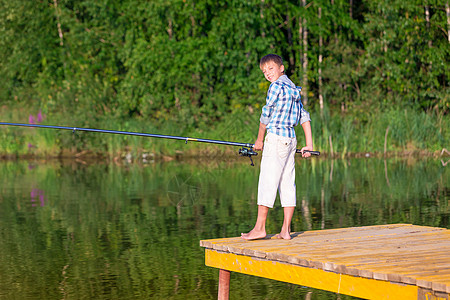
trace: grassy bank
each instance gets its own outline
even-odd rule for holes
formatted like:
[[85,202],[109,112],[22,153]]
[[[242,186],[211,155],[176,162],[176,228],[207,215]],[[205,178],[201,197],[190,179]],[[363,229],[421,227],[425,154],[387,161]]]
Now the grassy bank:
[[[394,156],[399,155],[409,155],[417,153],[431,155],[439,153],[444,148],[449,148],[450,134],[450,121],[448,116],[403,109],[389,108],[367,112],[359,111],[333,113],[325,109],[322,113],[316,112],[311,113],[314,144],[314,148],[326,156],[343,157],[365,155],[377,156],[384,155]],[[148,159],[167,158],[177,156],[206,155],[236,155],[237,151],[236,147],[191,142],[185,145],[182,141],[108,134],[80,132],[74,133],[63,130],[27,128],[1,126],[0,131],[0,157],[20,157],[97,156],[107,159]],[[253,143],[257,133],[259,121],[259,111],[236,112],[225,117],[219,122],[199,128],[190,128],[173,119],[162,122],[133,118],[121,119],[105,116],[94,119],[86,119],[81,116],[70,117],[60,114],[45,115],[39,108],[30,109],[26,107],[14,108],[3,106],[0,113],[1,122],[34,123],[53,125],[81,127],[151,133]],[[300,148],[304,141],[302,129],[298,126],[297,133]]]

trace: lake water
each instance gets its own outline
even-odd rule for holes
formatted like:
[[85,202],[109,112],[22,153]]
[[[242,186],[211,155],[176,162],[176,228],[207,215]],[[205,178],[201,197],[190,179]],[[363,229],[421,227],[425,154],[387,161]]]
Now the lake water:
[[[256,200],[259,164],[252,168],[247,160],[243,158],[229,161],[204,160],[200,161],[173,161],[164,163],[128,164],[87,163],[83,161],[0,161],[0,299],[215,299],[217,295],[218,270],[204,266],[204,249],[199,246],[199,240],[206,239],[238,236],[252,228],[256,219]],[[297,185],[298,205],[292,224],[293,231],[313,230],[394,223],[403,223],[450,228],[450,194],[449,169],[440,159],[393,159],[383,160],[372,158],[341,160],[312,159],[304,160],[297,160]],[[230,299],[355,299],[351,297],[236,273],[232,273]],[[275,209],[270,210],[267,225],[268,233],[278,233],[284,216],[277,200]]]

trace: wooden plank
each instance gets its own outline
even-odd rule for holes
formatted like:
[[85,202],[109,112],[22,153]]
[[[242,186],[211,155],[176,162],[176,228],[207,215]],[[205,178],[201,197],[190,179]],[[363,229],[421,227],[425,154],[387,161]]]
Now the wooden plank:
[[396,282],[414,286],[439,293],[449,293],[450,279],[450,230],[438,228],[405,224],[384,225],[301,232],[292,234],[293,239],[289,240],[272,239],[273,235],[264,239],[249,241],[244,240],[239,237],[201,241],[200,245],[206,248],[257,260],[310,269],[319,270],[329,273],[361,278],[374,281]]
[[417,280],[417,286],[420,287],[429,289],[434,291],[443,292],[447,292],[447,288],[450,286],[449,281],[450,283],[450,275],[448,274],[436,274],[436,275],[420,277]]
[[420,287],[418,291],[418,295],[417,299],[420,300],[449,300],[449,294],[447,293],[443,293],[426,289],[421,288]]
[[[419,265],[422,269],[431,268],[436,269],[436,267],[429,263],[422,265],[423,260],[427,258],[430,263],[434,258],[430,260],[429,257],[436,256],[436,254],[432,251],[423,252],[419,255],[415,255],[415,258],[408,257],[403,253],[394,253],[387,251],[383,255],[379,255],[376,257],[371,257],[366,253],[362,255],[348,254],[346,258],[351,258],[344,261],[340,258],[337,258],[333,255],[328,255],[328,251],[325,255],[308,254],[309,260],[296,261],[295,259],[285,259],[286,253],[268,253],[267,258],[277,260],[285,261],[291,263],[295,263],[306,266],[320,268],[331,271],[347,274],[347,269],[350,267],[362,267],[382,264],[384,268],[392,266],[400,268],[406,262],[411,263],[411,260],[415,266]],[[348,275],[358,275],[366,277],[373,277],[374,275],[372,270],[365,270],[360,274],[354,272]],[[443,251],[444,259],[448,259],[448,253]],[[325,258],[331,260],[326,262]],[[387,276],[384,280],[388,280]],[[381,275],[377,278],[382,278]],[[303,252],[302,255],[306,255]],[[418,260],[415,263],[414,260]],[[388,261],[390,258],[391,262]],[[410,283],[409,281],[405,283]]]
[[[285,246],[288,252],[294,247],[298,246],[298,237],[294,240],[285,242],[285,240],[271,241],[267,240],[249,241],[235,240],[223,241],[219,244],[208,245],[207,247],[217,250],[228,251],[239,254],[242,254],[243,249],[258,251],[269,251],[274,245],[280,249]],[[328,255],[341,251],[348,250],[343,247],[335,248],[339,250],[328,249],[330,250],[324,249],[324,242],[320,243],[316,239],[314,244],[308,244],[308,241],[301,243],[309,246],[301,251],[304,253],[317,253],[318,247],[321,250],[327,250]],[[349,240],[342,240],[341,243],[351,245],[350,250],[354,250],[356,247],[365,249],[371,247],[371,243],[380,243],[380,240],[372,240],[366,239],[362,240],[360,236],[362,246]],[[332,246],[340,246],[339,241],[334,240]],[[383,242],[387,247],[389,244],[389,240],[384,239]],[[413,237],[417,240],[425,238],[423,236],[419,237]],[[395,238],[397,244],[399,237],[395,237]],[[447,241],[449,240],[443,239],[440,241]],[[430,240],[430,242],[434,240]]]
[[[438,274],[436,273],[448,274],[449,272],[450,265],[448,260],[436,260],[434,261],[430,261],[426,268],[420,268],[417,264],[403,265],[387,265],[373,263],[359,266],[355,266],[354,268],[361,271],[357,276],[397,282],[401,282],[407,284],[416,284],[416,281],[419,275],[424,276],[427,274]],[[434,268],[431,266],[439,266],[439,268]]]
[[[326,252],[334,253],[333,252],[350,250],[355,249],[355,247],[363,249],[371,249],[374,245],[379,246],[381,242],[383,246],[396,246],[400,248],[412,247],[428,243],[431,245],[436,245],[442,242],[447,242],[450,237],[450,233],[446,235],[441,233],[442,236],[435,236],[435,233],[429,233],[428,236],[423,234],[419,235],[397,236],[392,236],[390,239],[385,236],[375,239],[373,238],[359,237],[359,241],[350,239],[346,240],[336,240],[330,241],[330,240],[319,243],[309,243],[306,241],[302,244],[309,246],[305,249],[311,251],[317,250],[314,248],[319,248],[333,245],[341,247],[337,249],[330,249]],[[296,239],[291,245],[300,245]]]
[[[356,227],[337,229],[333,229],[317,231],[313,231],[294,233],[295,238],[289,241],[309,243],[313,242],[320,243],[326,241],[330,241],[347,240],[352,237],[356,239],[375,237],[403,234],[406,232],[411,233],[447,231],[445,230],[447,229],[422,226],[416,226],[405,224],[396,224],[392,225],[383,225],[360,227]],[[201,247],[214,248],[213,244],[222,243],[240,243],[242,244],[256,241],[247,241],[243,240],[239,237],[235,238],[217,239],[206,240],[200,241]],[[267,241],[265,239],[257,241]],[[301,236],[301,240],[297,238]]]

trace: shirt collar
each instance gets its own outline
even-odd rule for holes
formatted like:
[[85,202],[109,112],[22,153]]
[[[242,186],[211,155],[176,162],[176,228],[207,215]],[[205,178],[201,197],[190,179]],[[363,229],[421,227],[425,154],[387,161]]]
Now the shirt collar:
[[276,82],[283,83],[287,85],[292,87],[296,87],[294,83],[289,79],[287,75],[281,75],[276,81]]

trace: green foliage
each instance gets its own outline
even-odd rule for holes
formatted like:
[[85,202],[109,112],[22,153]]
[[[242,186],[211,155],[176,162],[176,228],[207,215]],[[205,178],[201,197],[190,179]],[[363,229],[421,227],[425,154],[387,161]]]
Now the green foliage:
[[[448,84],[449,74],[448,62],[450,51],[447,36],[441,30],[445,25],[444,1],[433,1],[428,4],[424,5],[422,1],[376,1],[369,4],[370,12],[366,14],[367,21],[364,25],[364,29],[372,38],[366,40],[366,57],[364,61],[365,73],[370,79],[369,83],[381,88],[386,96],[384,101],[388,102],[399,99],[398,103],[402,103],[422,108],[434,108],[441,111],[448,111],[448,99],[449,89]],[[425,7],[428,7],[431,16],[429,21],[426,21]]]
[[[363,153],[379,154],[384,152],[384,145],[386,141],[387,151],[391,153],[411,153],[422,151],[437,152],[443,149],[450,138],[450,120],[433,112],[418,112],[411,109],[403,109],[391,108],[383,110],[373,109],[368,114],[364,111],[370,108],[362,107],[355,107],[354,112],[341,115],[332,114],[326,106],[322,114],[316,113],[312,114],[312,128],[315,148],[320,149],[324,152],[338,154],[343,157],[348,154]],[[301,129],[297,129],[297,137],[302,138]]]
[[[362,153],[383,154],[386,141],[386,149],[391,156],[400,153],[439,152],[444,148],[448,147],[447,143],[450,138],[450,119],[435,112],[418,112],[410,108],[400,109],[395,108],[385,109],[370,109],[364,106],[354,107],[352,113],[338,114],[332,112],[327,105],[322,113],[311,112],[314,147],[324,155],[332,153],[341,157]],[[191,154],[200,155],[237,155],[237,147],[190,142],[186,144],[181,141],[97,133],[79,132],[74,133],[64,130],[22,128],[1,126],[0,131],[0,154],[19,156],[92,155],[102,155],[112,159],[120,159],[129,154],[134,161],[141,161],[143,157],[149,155],[154,159],[163,156],[184,154],[188,158]],[[231,113],[211,127],[194,129],[180,126],[174,122],[154,123],[150,121],[135,119],[129,119],[119,122],[113,119],[102,117],[96,122],[91,121],[89,125],[93,128],[150,133],[251,143],[255,141],[259,124],[259,109]],[[0,120],[14,120],[26,123],[24,118],[28,117],[24,110],[6,109],[7,113],[0,113]],[[81,127],[82,121],[72,123],[55,115],[50,119],[46,116],[45,122],[49,124],[58,124]],[[299,125],[296,131],[300,149],[304,144],[304,133]],[[365,113],[367,109],[371,113]]]
[[[233,120],[251,120],[249,127],[254,131],[268,85],[259,69],[259,57],[271,52],[284,56],[287,74],[300,86],[305,72],[308,79],[309,110],[322,122],[317,139],[325,147],[332,129],[333,138],[342,135],[336,130],[343,129],[342,140],[335,145],[344,152],[362,148],[351,144],[350,136],[361,133],[361,142],[375,140],[363,126],[373,121],[372,127],[384,126],[383,133],[390,121],[375,125],[376,114],[407,110],[410,116],[431,116],[434,112],[439,124],[429,121],[426,128],[438,128],[440,134],[422,143],[414,140],[417,147],[449,147],[438,141],[446,138],[444,127],[449,110],[449,52],[444,1],[365,1],[312,1],[304,7],[297,1],[219,1],[201,0],[197,1],[161,0],[146,2],[131,0],[122,1],[64,0],[23,2],[0,0],[2,7],[0,16],[0,99],[9,109],[41,111],[47,116],[47,122],[88,127],[126,128],[139,130],[148,128],[193,134],[217,129],[222,137],[253,139],[253,135],[233,124]],[[82,137],[73,138],[57,133],[42,139],[43,143],[55,143],[42,152],[50,152],[74,142],[74,148],[88,147],[92,151],[113,153],[126,146],[147,148],[149,144],[120,139],[105,143]],[[303,42],[300,29],[308,31],[308,69],[303,71]],[[2,145],[4,152],[22,153],[28,151],[23,147]],[[421,135],[408,134],[398,146],[403,147],[412,138],[422,139]],[[318,104],[319,92],[323,95],[326,108],[321,111]],[[319,68],[323,85],[319,88]],[[226,133],[228,126],[235,134]],[[323,55],[323,62],[319,63],[319,54]],[[30,111],[23,111],[26,118]]]

